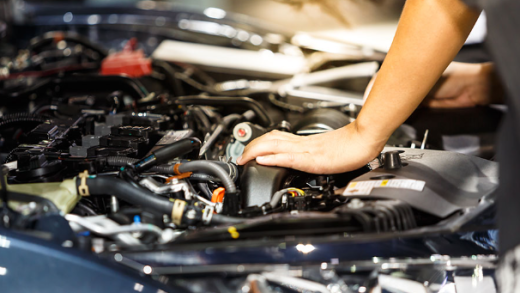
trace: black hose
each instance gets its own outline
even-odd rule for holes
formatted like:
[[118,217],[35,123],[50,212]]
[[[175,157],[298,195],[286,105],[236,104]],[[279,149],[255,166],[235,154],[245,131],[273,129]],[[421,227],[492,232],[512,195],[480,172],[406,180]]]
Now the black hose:
[[214,214],[211,219],[211,224],[236,224],[241,223],[245,221],[245,219],[241,218],[232,217],[219,214]]
[[[99,176],[94,178],[87,178],[86,181],[90,194],[95,195],[113,195],[121,199],[136,205],[147,207],[164,214],[172,214],[173,203],[166,198],[160,197],[145,189],[134,185],[115,177],[105,176]],[[77,186],[80,186],[81,180],[79,177],[77,180]]]
[[[221,179],[207,174],[201,173],[193,173],[189,178],[189,179],[194,181],[209,182],[209,181],[216,182],[221,182]],[[232,177],[232,178],[235,182],[236,177]]]
[[171,92],[176,96],[182,96],[184,93],[180,80],[175,77],[176,71],[168,62],[160,60],[154,59],[152,61],[152,65],[159,68],[165,75],[166,77],[165,81],[168,86],[169,87]]
[[[136,163],[139,159],[125,157],[113,156],[109,156],[106,161],[108,166],[124,167],[130,164],[130,165]],[[202,161],[205,162],[211,162],[218,165],[221,168],[223,168],[230,178],[234,180],[238,179],[238,171],[235,165],[219,161]],[[162,165],[154,166],[148,171],[164,174],[175,174],[174,167],[176,165],[164,164]],[[221,178],[217,178],[210,176],[207,174],[197,174],[191,175],[196,179],[203,180],[207,181],[217,179],[221,182]]]
[[17,113],[15,114],[6,115],[0,119],[0,128],[5,128],[5,127],[13,124],[28,123],[34,123],[39,124],[45,122],[47,119],[40,116],[27,113]]
[[179,173],[194,172],[201,172],[209,174],[214,176],[220,178],[222,183],[226,189],[226,193],[236,193],[237,191],[236,186],[234,182],[226,171],[216,163],[209,161],[191,161],[193,162],[182,163],[178,168]]
[[149,155],[144,158],[133,164],[133,166],[136,172],[142,172],[160,164],[165,163],[173,159],[190,153],[194,150],[200,147],[200,140],[197,138],[185,138],[187,139],[182,139],[167,145],[154,151]]
[[[131,165],[139,161],[139,159],[131,158],[127,157],[111,156],[107,158],[107,165],[109,166],[124,167],[130,164]],[[174,168],[173,170],[174,165],[162,164],[164,165],[161,165],[155,166],[149,169],[149,171],[154,172],[165,174],[174,174]]]
[[201,147],[201,150],[199,156],[200,157],[204,156],[204,155],[213,145],[217,140],[222,133],[226,130],[228,130],[229,126],[234,122],[242,118],[243,116],[239,114],[231,114],[229,115],[224,117],[219,125],[218,125],[207,139],[205,144]]
[[194,117],[200,121],[200,124],[202,124],[202,130],[204,133],[204,134],[211,131],[211,127],[212,125],[209,119],[201,108],[197,107],[195,107],[189,110],[191,111],[189,112],[193,113]]
[[252,99],[245,97],[217,97],[195,96],[186,96],[182,97],[179,97],[176,101],[177,104],[182,104],[214,106],[235,106],[243,108],[249,109],[255,112],[257,118],[262,126],[267,127],[272,126],[272,120],[268,115],[265,109],[256,101]]
[[204,196],[206,198],[211,199],[212,197],[212,193],[207,183],[199,182],[197,185],[199,189]]
[[164,165],[155,166],[150,169],[150,171],[165,174],[175,174],[174,169],[174,165],[162,164]]
[[[136,205],[147,207],[164,214],[171,214],[174,203],[165,198],[160,197],[145,189],[138,187],[116,177],[102,176],[92,178],[87,178],[86,181],[90,195],[112,195]],[[212,224],[236,224],[245,221],[243,219],[214,214],[211,221]],[[77,177],[77,186],[81,185],[81,179]]]

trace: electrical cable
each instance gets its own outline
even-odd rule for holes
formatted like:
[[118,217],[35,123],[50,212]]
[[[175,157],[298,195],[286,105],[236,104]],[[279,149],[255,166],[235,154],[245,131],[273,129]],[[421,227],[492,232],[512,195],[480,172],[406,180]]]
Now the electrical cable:
[[306,193],[302,190],[297,188],[287,188],[285,189],[280,190],[276,192],[275,192],[270,202],[270,205],[274,208],[278,205],[283,195],[289,192],[290,191],[294,191],[298,192],[300,196],[304,196],[305,194]]

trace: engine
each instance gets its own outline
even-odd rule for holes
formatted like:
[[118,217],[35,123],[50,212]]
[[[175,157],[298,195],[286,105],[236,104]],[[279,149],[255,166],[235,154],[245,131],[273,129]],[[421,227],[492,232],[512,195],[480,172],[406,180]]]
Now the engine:
[[[345,174],[315,175],[282,168],[261,166],[253,162],[237,167],[236,160],[250,141],[272,130],[311,135],[343,127],[355,119],[359,107],[354,103],[333,103],[280,95],[280,91],[271,91],[280,81],[215,80],[211,75],[192,65],[148,58],[139,50],[136,40],[129,40],[122,51],[110,54],[101,46],[73,33],[53,32],[32,40],[30,47],[9,58],[4,58],[0,83],[1,107],[0,128],[0,150],[3,162],[2,177],[3,223],[16,229],[52,232],[39,223],[54,215],[63,215],[70,227],[69,235],[63,236],[79,247],[98,252],[180,243],[236,239],[272,238],[305,235],[357,235],[365,233],[397,233],[427,227],[439,227],[482,205],[496,187],[496,164],[479,158],[424,149],[402,148],[415,143],[405,129],[400,129],[382,155],[363,168]],[[309,73],[307,80],[320,77]]]

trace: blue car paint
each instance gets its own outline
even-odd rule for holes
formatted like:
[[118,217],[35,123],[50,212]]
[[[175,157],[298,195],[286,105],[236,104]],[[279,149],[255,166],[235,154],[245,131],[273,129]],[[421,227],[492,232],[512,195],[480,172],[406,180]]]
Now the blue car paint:
[[0,292],[6,293],[11,292],[36,292],[40,293],[71,292],[85,293],[124,292],[158,293],[167,292],[186,292],[167,287],[151,278],[101,258],[91,253],[80,251],[75,248],[66,248],[49,241],[26,235],[2,228],[0,228]]

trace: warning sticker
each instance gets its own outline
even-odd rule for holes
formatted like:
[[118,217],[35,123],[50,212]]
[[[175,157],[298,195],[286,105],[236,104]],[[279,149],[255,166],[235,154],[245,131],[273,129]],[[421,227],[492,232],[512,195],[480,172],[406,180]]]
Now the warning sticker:
[[425,185],[425,181],[406,179],[391,179],[387,180],[375,180],[363,181],[351,182],[346,189],[342,195],[369,195],[374,188],[395,188],[412,190],[419,191],[423,191]]

